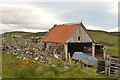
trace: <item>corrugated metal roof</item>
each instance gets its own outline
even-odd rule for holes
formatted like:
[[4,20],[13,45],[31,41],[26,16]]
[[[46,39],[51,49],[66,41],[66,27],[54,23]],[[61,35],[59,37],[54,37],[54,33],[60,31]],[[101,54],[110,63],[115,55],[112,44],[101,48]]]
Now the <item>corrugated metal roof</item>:
[[43,40],[45,42],[58,42],[65,43],[70,37],[78,28],[80,25],[81,24],[69,24],[71,25],[67,24],[63,24],[61,25],[55,25],[57,26],[53,28]]

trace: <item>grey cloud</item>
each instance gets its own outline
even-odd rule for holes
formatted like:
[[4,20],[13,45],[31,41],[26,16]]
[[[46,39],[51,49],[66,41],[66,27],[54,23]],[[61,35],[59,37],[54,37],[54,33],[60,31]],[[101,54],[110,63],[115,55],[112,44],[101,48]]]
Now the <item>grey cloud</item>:
[[[60,23],[61,21],[58,19],[57,18],[55,14],[54,13],[50,13],[40,8],[37,8],[25,5],[5,5],[1,8],[3,9],[2,12],[2,24],[6,25],[4,24],[9,25],[4,27],[15,29],[17,28],[18,29],[24,29],[28,28],[33,29],[33,28],[38,29],[49,29],[52,25],[56,23]],[[10,24],[15,24],[11,26]]]
[[46,2],[48,3],[42,2],[35,3],[37,2],[34,3],[30,3],[30,5],[37,7],[40,7],[47,8],[49,11],[54,12],[57,14],[61,14],[59,15],[59,19],[62,21],[73,22],[78,22],[82,20],[89,25],[100,26],[103,28],[110,29],[108,28],[113,28],[113,26],[117,26],[117,19],[118,15],[116,14],[111,14],[113,13],[109,11],[115,11],[112,9],[113,3],[111,2],[59,2],[61,3],[55,2]]
[[[81,2],[75,3],[77,2],[68,2],[70,3],[62,2],[61,3],[55,2],[48,2],[44,3],[40,2],[35,2],[37,3],[25,3],[21,4],[17,3],[13,4],[5,5],[2,7],[2,14],[0,12],[0,15],[2,15],[2,23],[0,23],[6,25],[6,28],[2,30],[4,30],[4,31],[10,28],[10,30],[28,29],[44,29],[46,30],[52,27],[52,25],[66,22],[80,22],[82,20],[87,25],[96,26],[100,26],[105,29],[114,28],[111,26],[116,26],[117,24],[117,20],[116,22],[117,16],[118,15],[114,15],[109,12],[108,9],[112,3],[97,3]],[[14,24],[15,25],[10,25],[10,24]]]

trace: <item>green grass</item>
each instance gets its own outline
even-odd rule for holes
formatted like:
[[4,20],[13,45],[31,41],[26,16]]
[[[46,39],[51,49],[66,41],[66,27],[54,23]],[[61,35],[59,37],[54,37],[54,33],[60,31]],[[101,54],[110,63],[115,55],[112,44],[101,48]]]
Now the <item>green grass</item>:
[[[28,39],[32,37],[30,36],[36,37],[40,37],[40,38],[46,34],[46,32],[40,32],[36,33],[24,32],[15,31],[13,32],[7,32],[3,34],[2,33],[2,37],[6,38],[5,39],[5,42],[11,43],[12,41],[12,36],[17,35],[22,37],[20,38]],[[18,39],[19,41],[19,38]]]
[[[3,51],[2,59],[3,57],[2,68],[2,77],[5,78],[109,78],[105,75],[99,74],[96,73],[96,69],[95,67],[91,68],[84,67],[83,65],[77,64],[70,64],[68,63],[64,64],[64,61],[59,61],[51,57],[51,58],[53,62],[53,64],[57,65],[53,67],[50,65],[40,64],[36,63],[29,66],[23,66],[23,60],[21,59],[16,58],[16,56],[11,55],[4,52]],[[64,69],[63,68],[65,65],[70,67],[71,68],[67,71],[60,72],[60,69]]]

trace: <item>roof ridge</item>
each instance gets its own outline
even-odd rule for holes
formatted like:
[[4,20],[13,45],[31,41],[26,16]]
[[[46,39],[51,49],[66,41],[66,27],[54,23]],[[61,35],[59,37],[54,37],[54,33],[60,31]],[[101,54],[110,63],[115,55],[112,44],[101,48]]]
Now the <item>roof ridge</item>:
[[56,26],[67,25],[77,25],[81,23],[82,22],[74,22],[72,23],[67,23],[59,24],[55,24]]

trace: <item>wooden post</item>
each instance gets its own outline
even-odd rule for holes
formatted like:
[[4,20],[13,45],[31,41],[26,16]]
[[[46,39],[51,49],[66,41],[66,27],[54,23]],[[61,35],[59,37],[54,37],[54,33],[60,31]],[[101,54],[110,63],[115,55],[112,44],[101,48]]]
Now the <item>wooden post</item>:
[[92,43],[92,56],[95,56],[95,43]]
[[108,74],[110,77],[110,56],[108,62],[108,68],[109,66],[108,70]]
[[71,63],[71,60],[70,53],[68,53],[69,63]]
[[67,62],[68,58],[68,54],[67,56],[68,52],[67,49],[67,44],[64,44],[65,54],[65,59]]
[[107,50],[105,46],[103,46],[103,56],[105,60]]
[[109,60],[107,56],[106,55],[105,64],[105,74],[108,75],[108,70],[109,66],[108,68],[109,64]]

